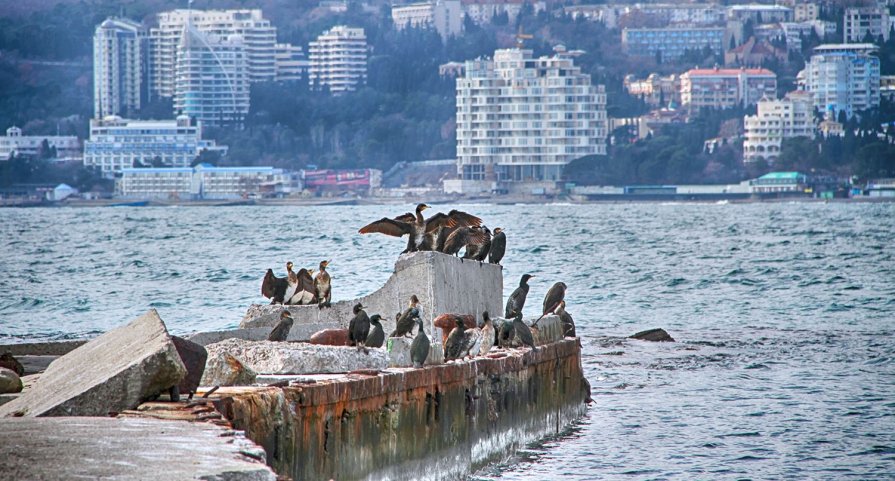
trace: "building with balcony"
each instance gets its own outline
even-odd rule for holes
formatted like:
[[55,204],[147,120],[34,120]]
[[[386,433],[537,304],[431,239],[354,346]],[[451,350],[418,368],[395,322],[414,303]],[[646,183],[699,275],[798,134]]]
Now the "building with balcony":
[[464,75],[457,78],[457,168],[459,179],[464,181],[531,182],[554,182],[561,179],[564,166],[573,160],[590,155],[605,155],[607,134],[606,95],[602,85],[592,85],[590,75],[582,73],[570,57],[560,54],[535,58],[531,50],[515,48],[496,51],[492,59],[467,60]]
[[744,68],[734,69],[722,69],[717,67],[710,69],[692,69],[681,75],[681,100],[683,105],[695,110],[702,108],[722,109],[755,104],[764,97],[775,98],[777,85],[776,74],[766,69],[748,69]]
[[434,28],[445,41],[452,36],[459,36],[463,30],[463,22],[464,14],[460,0],[435,0],[433,1],[392,6],[391,13],[393,22],[397,31],[408,27],[419,28]]
[[300,46],[296,46],[289,44],[281,43],[275,45],[275,78],[277,82],[298,81],[304,78],[309,67],[309,62],[305,59],[303,51]]
[[818,3],[798,3],[793,6],[794,16],[794,20],[797,22],[805,22],[819,19],[820,9]]
[[855,44],[855,49],[851,50],[847,48],[849,44],[843,45],[823,45],[816,48],[814,54],[806,64],[805,69],[798,74],[797,81],[801,88],[813,94],[815,108],[822,113],[831,109],[836,112],[845,111],[847,118],[860,111],[880,107],[880,59],[867,51],[866,44]]
[[744,22],[750,21],[755,25],[785,22],[792,22],[794,18],[793,10],[787,6],[768,4],[740,4],[727,6],[727,15],[729,20],[735,20]]
[[890,23],[888,9],[885,5],[879,4],[875,6],[850,8],[845,9],[843,24],[843,37],[845,43],[856,43],[863,42],[868,34],[876,41],[880,37],[888,41],[890,30]]
[[[81,159],[82,153],[81,144],[76,136],[23,135],[20,127],[12,126],[6,130],[6,136],[0,137],[0,162],[7,161],[13,156],[20,156],[37,157],[43,155],[61,161]],[[44,148],[50,150],[45,152]]]
[[640,98],[649,105],[655,107],[662,107],[668,105],[670,101],[679,104],[681,100],[680,96],[681,84],[680,76],[674,74],[664,77],[654,73],[649,75],[646,79],[638,79],[632,75],[627,75],[624,79],[624,86],[630,95]]
[[363,28],[350,28],[346,26],[336,26],[321,35],[309,45],[309,85],[312,89],[321,90],[325,89],[332,93],[337,93],[356,90],[358,86],[365,85],[367,78],[367,61],[368,49]]
[[744,161],[748,163],[762,160],[772,165],[779,157],[783,140],[788,138],[801,137],[813,137],[815,133],[814,112],[814,106],[810,93],[796,91],[789,94],[783,99],[774,99],[768,98],[762,99],[757,103],[757,115],[744,117],[745,137],[743,147]]
[[675,59],[681,57],[687,50],[701,50],[707,47],[716,53],[721,54],[724,48],[725,27],[706,27],[702,28],[680,27],[671,27],[669,28],[625,28],[622,32],[622,47],[628,55],[654,57],[658,54],[663,59]]
[[96,29],[93,39],[94,117],[99,118],[111,115],[133,115],[141,108],[146,97],[146,83],[145,78],[148,56],[147,32],[141,24],[127,19],[109,18],[101,23]]
[[84,144],[84,165],[100,168],[103,173],[109,176],[126,168],[156,165],[163,165],[171,167],[189,167],[201,152],[207,150],[226,154],[227,146],[217,146],[213,140],[203,140],[201,123],[186,116],[181,116],[174,120],[129,120],[114,116],[90,121],[90,138]]
[[207,199],[235,199],[255,197],[283,197],[302,190],[300,180],[294,173],[271,167],[217,167],[206,164],[200,164],[194,167],[166,168],[123,168],[120,176],[116,181],[116,195],[125,198],[194,200]]

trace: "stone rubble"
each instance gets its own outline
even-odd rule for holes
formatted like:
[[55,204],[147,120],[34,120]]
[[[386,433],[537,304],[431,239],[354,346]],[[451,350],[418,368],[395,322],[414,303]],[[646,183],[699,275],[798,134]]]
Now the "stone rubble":
[[302,343],[259,341],[249,341],[237,339],[228,339],[217,343],[206,346],[210,357],[226,353],[240,360],[249,368],[258,373],[265,374],[299,374],[347,372],[364,369],[385,369],[388,365],[388,359],[385,349],[361,349],[354,347],[332,346],[324,346]]
[[206,365],[200,381],[200,386],[243,386],[255,384],[257,374],[251,369],[247,367],[238,359],[232,355],[226,352],[213,351],[208,356]]

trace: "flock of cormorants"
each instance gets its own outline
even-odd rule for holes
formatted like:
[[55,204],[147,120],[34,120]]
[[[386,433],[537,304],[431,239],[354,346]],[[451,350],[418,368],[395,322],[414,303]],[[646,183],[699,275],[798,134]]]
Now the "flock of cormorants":
[[[499,264],[504,255],[506,247],[506,237],[502,228],[495,228],[493,234],[477,216],[452,209],[448,214],[438,213],[426,219],[421,213],[430,206],[418,203],[415,214],[407,213],[394,218],[383,218],[359,229],[360,234],[379,233],[397,237],[408,236],[407,248],[401,253],[430,250],[456,255],[465,247],[463,258]],[[575,337],[574,321],[565,308],[566,283],[557,282],[547,291],[543,303],[541,316],[530,326],[523,321],[522,311],[529,292],[528,280],[534,275],[525,274],[507,301],[502,322],[497,327],[487,311],[482,312],[481,324],[467,328],[463,316],[451,315],[455,324],[443,343],[445,361],[487,354],[493,346],[506,347],[523,345],[536,350],[532,330],[545,315],[554,314],[561,318],[564,335]],[[330,261],[321,261],[315,277],[312,269],[301,269],[294,273],[292,262],[286,262],[287,277],[278,279],[269,268],[262,282],[262,295],[271,299],[271,304],[304,305],[316,303],[319,308],[329,307],[331,300],[331,278],[326,269]],[[429,355],[430,341],[424,330],[417,295],[412,295],[405,311],[396,313],[396,328],[388,337],[408,337],[417,326],[417,332],[411,344],[411,360],[415,367],[421,367]],[[348,324],[348,344],[362,348],[382,348],[386,338],[379,313],[368,316],[363,305],[359,303],[353,307],[354,316]],[[289,311],[284,310],[277,325],[268,336],[270,341],[285,341],[292,326],[293,320]]]

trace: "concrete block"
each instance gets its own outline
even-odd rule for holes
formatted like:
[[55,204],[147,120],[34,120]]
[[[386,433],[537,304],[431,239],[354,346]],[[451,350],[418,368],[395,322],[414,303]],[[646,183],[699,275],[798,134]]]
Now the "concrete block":
[[255,371],[247,367],[238,359],[226,352],[211,352],[207,358],[207,363],[200,381],[200,386],[240,386],[251,385],[255,383],[257,375]]
[[[386,348],[389,358],[389,367],[413,367],[410,354],[410,349],[413,339],[411,338],[400,337],[396,338],[386,338]],[[443,348],[441,343],[430,338],[430,350],[425,363],[427,365],[444,364],[444,359]]]
[[384,349],[360,349],[353,347],[327,346],[299,343],[260,341],[248,341],[236,339],[230,339],[206,346],[211,357],[220,353],[230,354],[239,359],[249,368],[260,374],[299,374],[347,372],[364,369],[385,369],[388,365],[387,355]]
[[395,266],[395,271],[380,289],[362,298],[334,302],[331,308],[321,309],[313,306],[252,305],[247,311],[239,328],[274,327],[282,310],[288,309],[295,321],[288,340],[308,340],[313,333],[327,328],[346,328],[353,316],[352,307],[359,302],[366,306],[368,315],[381,314],[385,333],[393,332],[395,325],[395,313],[405,309],[411,295],[417,295],[420,301],[421,316],[431,339],[442,335],[433,328],[432,320],[438,315],[447,312],[480,316],[484,310],[494,313],[503,312],[503,279],[502,266],[463,259],[436,252],[416,252],[400,256]]
[[46,355],[61,356],[67,354],[77,348],[89,341],[85,340],[71,340],[69,341],[56,341],[33,343],[10,344],[0,345],[0,353],[9,353],[14,356],[27,355]]
[[17,358],[21,361],[25,375],[29,375],[39,373],[45,371],[51,363],[60,357],[56,355],[22,355]]
[[241,433],[210,424],[133,418],[18,418],[0,419],[0,432],[4,433],[0,446],[0,471],[4,480],[113,479],[119,481],[134,481],[157,478],[177,480],[276,481],[276,475],[265,464],[265,452]]
[[184,394],[194,392],[199,385],[204,372],[208,356],[206,350],[203,346],[177,336],[172,336],[172,340],[179,355],[187,371],[186,374],[179,384],[179,392]]
[[38,416],[102,416],[136,407],[143,400],[178,384],[185,374],[186,370],[162,321],[155,310],[150,311],[126,325],[112,330],[81,346],[53,362],[42,375],[36,385],[18,398],[0,407],[0,417],[13,415]]
[[[541,318],[536,327],[532,327],[532,331],[536,346],[539,346],[555,342],[564,339],[561,319],[555,315],[549,315]],[[532,318],[525,321],[530,326],[538,318]]]
[[23,384],[18,374],[13,370],[2,367],[0,367],[0,394],[8,394],[21,392],[23,388]]

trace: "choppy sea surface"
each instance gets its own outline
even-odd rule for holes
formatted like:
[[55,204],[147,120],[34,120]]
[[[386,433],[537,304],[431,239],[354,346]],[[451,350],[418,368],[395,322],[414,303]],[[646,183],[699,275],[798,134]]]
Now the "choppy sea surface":
[[[895,479],[895,204],[793,203],[773,204],[450,205],[480,215],[490,227],[506,228],[505,295],[510,293],[523,273],[535,274],[526,314],[534,315],[548,286],[561,279],[569,285],[567,300],[584,347],[583,362],[595,399],[586,417],[558,437],[540,442],[476,473],[472,479],[530,480],[789,479]],[[383,236],[360,236],[355,231],[368,221],[409,211],[412,206],[362,206],[354,207],[159,207],[56,209],[0,209],[0,343],[75,338],[94,335],[121,324],[154,306],[173,333],[236,327],[249,304],[260,301],[260,280],[268,266],[281,274],[286,259],[308,268],[330,258],[335,300],[355,297],[374,290],[388,278],[404,242]],[[633,332],[654,327],[665,327],[679,342],[657,344],[624,339]]]

